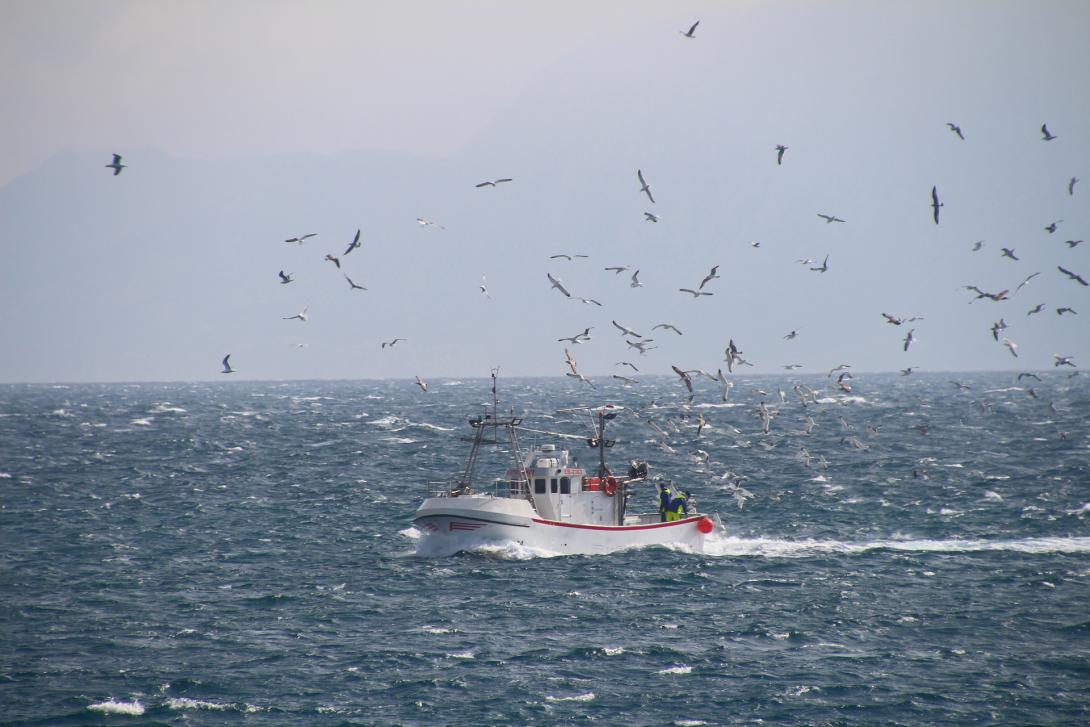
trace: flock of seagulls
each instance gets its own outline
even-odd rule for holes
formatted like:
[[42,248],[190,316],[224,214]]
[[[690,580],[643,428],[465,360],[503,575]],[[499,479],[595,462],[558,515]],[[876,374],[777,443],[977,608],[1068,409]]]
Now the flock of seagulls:
[[[720,367],[714,376],[700,369],[688,369],[672,364],[671,368],[686,389],[687,403],[694,397],[693,375],[702,375],[719,384],[724,402],[732,386]],[[332,263],[342,275],[352,291],[367,291],[366,287],[357,283],[342,268],[348,257],[361,248],[361,228],[339,255],[326,251],[323,260]],[[613,319],[612,324],[619,332],[625,344],[642,356],[659,348],[654,341]],[[676,290],[697,300],[714,296],[714,292],[705,288],[721,278],[716,263],[695,287],[681,287]],[[753,366],[745,357],[731,338],[723,353],[727,373],[733,373],[737,366]],[[964,285],[964,289],[975,294],[970,303],[982,300],[998,303],[1010,301],[1012,293],[1007,289],[992,293],[973,285]],[[1010,326],[1001,317],[990,329],[993,340],[1004,345],[1013,357],[1018,358],[1018,345],[1004,334]],[[637,183],[636,193],[645,196],[648,203],[657,204],[652,188],[642,168],[636,168]],[[594,383],[579,371],[570,350],[565,348],[566,375],[594,388]],[[934,225],[941,225],[940,211],[946,206],[939,196],[937,184],[930,189],[930,214]],[[839,392],[851,392],[851,377],[845,364],[830,371],[830,377],[840,369],[835,387]],[[593,326],[586,326],[583,331],[557,340],[575,346],[591,342]],[[573,294],[560,278],[551,272],[545,272],[551,288],[570,300]],[[498,177],[475,183],[476,189],[494,189],[514,182],[513,177]],[[819,265],[810,258],[797,260],[811,271],[824,274],[830,271],[828,254]],[[1060,265],[1058,272],[1081,287],[1090,285],[1081,274]],[[886,322],[896,326],[923,320],[921,316],[904,317],[881,313]],[[653,326],[651,330],[683,336],[682,330],[676,324],[663,322]],[[116,178],[127,167],[116,152],[107,167]],[[283,242],[301,246],[318,235],[313,231],[287,238]],[[901,347],[906,354],[918,339],[914,327],[903,336]],[[827,224],[847,224],[846,219],[836,214],[817,212],[817,216]],[[779,143],[774,146],[776,167],[783,167],[788,145]],[[569,262],[589,258],[587,254],[557,253],[548,258]],[[762,400],[760,414],[763,432],[767,432],[773,417]],[[1072,357],[1055,353],[1054,367],[1076,367]],[[946,122],[948,129],[961,143],[967,139],[962,127],[955,122]],[[279,284],[287,286],[296,282],[295,274],[282,269],[277,273]],[[304,305],[301,311],[282,320],[306,323],[309,319],[308,306]],[[422,216],[415,219],[421,228],[446,229],[443,225]],[[1014,263],[1022,261],[1013,247],[1000,247],[1000,254]],[[638,267],[630,275],[629,288],[645,288]],[[1042,123],[1040,131],[1043,142],[1052,142],[1060,138]],[[604,267],[604,271],[620,275],[633,269],[629,264]],[[687,39],[696,40],[697,21],[679,33]],[[613,374],[613,379],[628,386],[639,382],[633,376]],[[237,373],[230,363],[231,353],[222,359],[222,374]],[[484,299],[492,299],[483,273],[478,290]],[[1077,311],[1070,306],[1055,306],[1056,315],[1077,315]],[[643,211],[646,222],[658,223],[664,218],[656,212]],[[1066,186],[1068,195],[1073,197],[1079,178],[1071,175]],[[602,303],[593,297],[573,296],[584,304],[601,307]],[[381,342],[381,349],[392,348],[406,339],[400,337]],[[1054,220],[1043,228],[1050,234],[1055,234],[1063,220]],[[1046,310],[1046,303],[1038,303],[1026,312],[1027,317]],[[1015,294],[1041,273],[1035,271],[1016,287]],[[415,380],[422,392],[428,392],[427,384],[417,375]],[[797,330],[792,330],[782,338],[791,342],[799,335]],[[616,365],[630,367],[633,373],[640,373],[632,362],[622,361]],[[802,366],[798,362],[782,365],[788,372]],[[1067,247],[1074,249],[1083,240],[1066,240]],[[971,247],[974,252],[982,249],[986,242],[979,240]],[[902,375],[909,375],[918,367],[910,366],[901,370]],[[751,247],[760,248],[760,242],[753,241]]]

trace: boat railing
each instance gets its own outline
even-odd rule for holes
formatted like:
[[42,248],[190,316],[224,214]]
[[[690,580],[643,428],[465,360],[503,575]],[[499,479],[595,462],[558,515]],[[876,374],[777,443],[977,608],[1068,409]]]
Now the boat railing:
[[490,483],[483,484],[470,489],[461,488],[456,481],[432,481],[428,483],[427,497],[431,498],[456,497],[466,495],[484,495],[499,498],[524,498],[529,496],[528,483],[515,480],[498,479]]

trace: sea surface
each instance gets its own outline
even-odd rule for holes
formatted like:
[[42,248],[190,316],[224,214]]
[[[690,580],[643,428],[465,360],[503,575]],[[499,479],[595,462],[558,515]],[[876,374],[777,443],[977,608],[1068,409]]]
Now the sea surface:
[[[611,402],[628,408],[613,423],[611,461],[621,470],[636,456],[692,492],[703,512],[718,512],[727,528],[700,553],[657,547],[600,556],[556,556],[497,542],[443,559],[418,556],[411,519],[430,482],[453,478],[465,466],[467,419],[492,403],[488,380],[433,380],[426,394],[410,381],[0,386],[0,723],[33,725],[224,724],[299,725],[754,725],[1089,724],[1090,720],[1090,378],[1049,370],[1037,380],[1008,374],[856,375],[851,394],[834,393],[829,376],[739,377],[725,404],[716,385],[698,377],[692,407],[678,378],[648,378],[632,388],[553,379],[500,379],[499,400],[539,430],[584,435],[586,418],[560,409]],[[586,464],[594,457],[582,442],[538,435],[538,441],[568,442]],[[817,403],[802,404],[792,387],[799,382],[817,391]],[[487,452],[481,475],[500,474],[499,454]],[[762,400],[774,415],[766,435],[755,411]],[[650,493],[635,509],[654,509]]]

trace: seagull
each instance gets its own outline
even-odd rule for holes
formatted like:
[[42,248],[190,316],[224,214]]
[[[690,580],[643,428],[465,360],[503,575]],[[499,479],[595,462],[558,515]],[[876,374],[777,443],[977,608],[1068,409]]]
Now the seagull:
[[1078,177],[1072,177],[1068,183],[1068,187],[1069,195],[1073,196],[1074,185],[1080,181]]
[[732,339],[729,339],[728,345],[724,352],[725,356],[725,361],[728,366],[728,372],[733,372],[734,365],[742,361],[741,357],[742,353],[737,347]]
[[605,271],[611,271],[615,273],[615,274],[619,274],[626,271],[631,268],[628,266],[613,266],[604,268]]
[[802,367],[802,364],[793,363],[795,364],[791,364],[783,365],[782,368],[789,371]]
[[803,259],[796,259],[795,262],[808,266],[814,264],[816,260],[808,258]]
[[703,279],[698,287],[701,291],[705,285],[712,280],[720,278],[717,272],[719,265],[714,265],[711,269],[709,273]]
[[631,277],[630,287],[634,288],[643,287],[643,284],[638,280],[639,270],[636,270]]
[[564,351],[566,359],[566,362],[570,369],[571,373],[578,375],[577,368],[577,363],[570,351],[566,347]]
[[798,336],[797,330],[792,330],[787,334],[782,337],[786,340],[792,340]]
[[295,315],[288,317],[284,317],[281,319],[288,320],[298,319],[304,322],[308,321],[308,306],[304,306],[303,310],[299,313]]
[[587,327],[583,332],[571,337],[557,339],[558,342],[564,341],[568,341],[575,345],[577,345],[585,341],[591,340],[591,337],[589,333],[592,327]]
[[1007,257],[1018,262],[1019,258],[1014,254],[1015,250],[1011,248],[1002,247],[1001,250],[1002,256]]
[[1030,315],[1034,314],[1039,313],[1043,310],[1045,305],[1044,302],[1036,305],[1033,309],[1029,310],[1026,315]]
[[1023,287],[1028,284],[1029,281],[1040,274],[1040,272],[1035,272],[1024,279],[1016,288],[1015,293],[1016,293]]
[[558,259],[562,258],[571,261],[575,258],[587,258],[590,256],[583,254],[575,254],[571,255],[567,254],[554,254],[556,255],[551,255],[549,259]]
[[636,379],[615,374],[613,374],[612,378],[620,381],[624,384],[630,385],[639,383],[640,382]]
[[429,385],[425,382],[417,375],[415,378],[415,383],[420,387],[422,391],[426,393]]
[[822,264],[820,267],[811,267],[810,270],[819,272],[823,273],[828,270],[827,261],[828,263],[828,255],[826,255]]
[[937,187],[933,186],[931,195],[932,197],[932,201],[931,206],[933,210],[933,218],[936,225],[939,224],[939,208],[945,205],[940,202],[937,193]]
[[702,296],[709,296],[714,295],[714,293],[705,291],[696,290],[685,288],[680,288],[678,292],[685,292],[691,294],[695,298]]
[[353,240],[349,245],[343,254],[343,255],[347,255],[353,251],[361,246],[360,239],[361,234],[361,230],[359,228],[355,235]]
[[1043,228],[1051,234],[1055,232],[1058,226],[1058,223],[1063,222],[1063,220],[1059,220],[1052,222]]
[[491,299],[486,286],[486,275],[482,274],[481,282],[479,286],[480,291],[484,297]]
[[880,314],[885,318],[888,323],[899,326],[905,321],[903,319],[886,313]]
[[1018,345],[1007,337],[1004,337],[1001,342],[1005,346],[1006,346],[1012,355],[1017,358],[1018,356],[1017,351]]
[[324,258],[326,260],[334,263],[339,270],[341,266],[339,259],[331,254],[327,253]]
[[122,169],[128,166],[121,163],[122,157],[121,155],[114,153],[112,163],[103,166],[107,168],[112,168],[114,171],[112,176],[116,176],[121,173]]
[[690,375],[675,365],[670,366],[676,374],[680,377],[686,386],[689,393],[689,399],[691,402],[693,395],[693,390],[692,381]]
[[900,372],[902,376],[907,376],[913,373],[913,372],[916,367],[911,366],[904,369],[901,369]]
[[754,249],[760,248],[761,244],[759,241],[754,241],[750,243],[751,247],[756,248]]
[[287,284],[292,282],[295,280],[291,274],[285,274],[282,269],[278,274],[281,284]]
[[[1041,381],[1040,377],[1033,373],[1028,372],[1018,373],[1017,380],[1020,381],[1024,378],[1031,378],[1037,381]],[[1055,353],[1053,357],[1057,356]]]
[[661,219],[658,215],[648,212],[644,212],[646,222],[647,221],[657,223]]
[[513,181],[513,178],[502,178],[494,180],[488,180],[475,185],[476,188],[495,187],[499,184]]
[[391,348],[397,344],[398,342],[408,340],[401,338],[396,338],[391,341],[387,342],[382,342],[381,347],[383,349],[389,346]]
[[614,320],[613,319],[612,324],[621,331],[623,336],[634,336],[638,338],[643,338],[642,334],[639,334],[633,330],[628,328]]
[[594,299],[590,298],[579,297],[580,301],[585,304],[593,304],[601,307],[602,305],[600,302]]
[[968,286],[964,286],[964,288],[975,292],[977,295],[974,301],[983,298],[988,298],[996,302],[1007,299],[1008,290],[1006,289],[994,294],[983,291],[976,286],[970,285]]
[[1077,314],[1077,311],[1069,307],[1061,307],[1056,309],[1056,313],[1059,315],[1063,315],[1065,313]]
[[593,382],[588,379],[583,375],[578,373],[566,373],[566,376],[577,379],[586,384],[590,386],[593,389],[597,389]]
[[914,333],[914,329],[910,329],[904,339],[903,348],[904,351],[907,352],[910,346],[915,340]]
[[634,342],[628,339],[625,339],[626,344],[638,350],[641,355],[646,354],[647,350],[652,350],[658,348],[655,346],[647,347],[649,343],[653,342],[653,339],[646,339]]
[[366,291],[367,289],[366,287],[356,284],[346,273],[344,276],[350,286],[350,290],[362,290]]
[[975,242],[972,251],[979,251],[983,246],[985,241],[981,240]]
[[1057,266],[1059,271],[1067,276],[1071,279],[1079,283],[1084,286],[1088,286],[1089,285],[1086,280],[1079,275],[1061,266]]
[[947,125],[951,131],[955,133],[961,140],[964,140],[964,135],[963,137],[962,131],[959,126],[953,123],[947,122]]
[[1047,127],[1047,122],[1046,124],[1042,124],[1041,129],[1042,137],[1045,142],[1050,141],[1058,137],[1050,133]]
[[222,361],[223,369],[220,373],[227,374],[236,373],[236,370],[231,367],[229,361],[231,354],[227,354]]
[[639,369],[635,365],[630,362],[624,361],[619,362],[615,362],[615,365],[624,365],[629,367],[633,369],[634,371],[639,372]]
[[683,335],[681,331],[672,324],[668,323],[661,323],[653,326],[653,330],[661,328],[665,330],[670,330],[674,331],[678,335]]
[[555,278],[549,273],[547,273],[547,277],[552,285],[552,287],[557,289],[568,298],[571,298],[571,295],[559,279]]
[[993,338],[997,343],[999,340],[999,331],[1004,330],[1009,327],[1008,326],[1005,321],[1002,317],[1000,320],[993,323],[991,330],[993,334]]
[[818,216],[826,220],[827,223],[838,222],[844,223],[846,221],[833,215],[829,215],[821,213],[817,213]]
[[729,396],[730,391],[734,386],[733,382],[728,381],[723,373],[720,367],[717,371],[717,375],[716,380],[721,384],[721,398],[723,402],[726,402]]
[[1072,249],[1076,247],[1084,241],[1080,239],[1081,240],[1066,240],[1065,243]]
[[695,38],[695,31],[700,22],[699,19],[690,27],[688,31],[679,31],[682,35],[690,39]]
[[651,203],[655,203],[649,186],[644,179],[642,174],[642,170],[638,170],[638,179],[641,185],[640,191],[646,193]]
[[970,386],[961,382],[950,380],[949,383],[953,384],[959,390],[970,390]]
[[307,234],[285,240],[286,243],[293,243],[297,244],[302,245],[304,241],[308,239],[317,235],[317,233],[307,233]]
[[777,165],[782,165],[782,161],[784,153],[789,148],[781,144],[776,146],[777,156]]
[[1053,354],[1055,360],[1054,367],[1065,366],[1076,367],[1076,364],[1072,362],[1073,356],[1065,356],[1058,354]]
[[830,378],[834,372],[846,370],[852,366],[849,364],[841,364],[829,371],[828,376]]
[[435,227],[439,229],[447,229],[443,226],[433,221],[423,218],[418,217],[416,220],[419,225],[423,227],[431,226]]

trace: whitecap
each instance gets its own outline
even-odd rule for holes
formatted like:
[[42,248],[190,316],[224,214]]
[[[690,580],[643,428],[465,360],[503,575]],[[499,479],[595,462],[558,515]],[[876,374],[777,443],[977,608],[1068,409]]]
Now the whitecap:
[[426,633],[433,634],[443,634],[454,633],[457,631],[451,628],[430,626],[431,625],[427,625],[420,627],[420,630]]
[[704,721],[700,720],[693,720],[683,719],[681,720],[677,720],[672,724],[678,727],[699,727],[708,724]]
[[676,674],[678,675],[691,674],[693,667],[692,666],[679,666],[671,667],[657,671],[656,674]]
[[607,656],[614,656],[619,655],[624,653],[625,651],[624,647],[603,647],[602,652]]
[[571,696],[560,697],[548,695],[545,699],[549,702],[588,702],[593,700],[597,697],[594,692],[587,692],[587,693]]
[[0,479],[12,479],[13,475],[9,473],[5,472],[0,472]]
[[468,650],[464,651],[445,654],[449,658],[470,660],[471,659],[475,659],[475,656],[472,651]]
[[184,710],[188,709],[195,710],[220,711],[231,709],[233,705],[227,705],[206,701],[183,697],[177,698],[167,698],[166,705],[169,709]]
[[383,441],[388,442],[395,444],[411,444],[416,442],[417,440],[411,438],[403,437],[388,437],[383,439]]
[[[1082,553],[1090,552],[1090,537],[1063,537],[1029,538],[1013,540],[966,540],[894,539],[852,542],[828,540],[787,540],[771,538],[743,538],[721,535],[716,532],[705,537],[704,555],[727,557],[749,556],[789,558],[794,557],[809,557],[826,554],[856,555],[881,550],[904,552],[940,552],[944,553],[1006,551],[1031,554]],[[1090,512],[1090,503],[1087,503],[1085,512]]]
[[144,705],[137,700],[130,702],[121,702],[111,699],[106,701],[89,705],[87,710],[100,712],[106,714],[114,714],[130,716],[142,716],[145,711]]
[[152,413],[187,413],[186,409],[173,405],[169,402],[163,402],[155,405],[150,411]]
[[777,640],[787,640],[790,636],[790,632],[768,632],[768,635]]
[[152,426],[152,418],[139,418],[131,421],[130,424],[138,426]]
[[1002,496],[995,492],[996,491],[988,490],[984,492],[983,497],[984,499],[994,501],[1003,501]]

